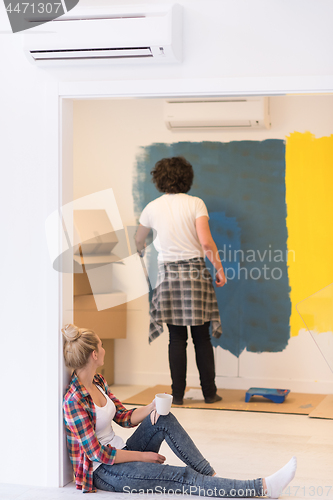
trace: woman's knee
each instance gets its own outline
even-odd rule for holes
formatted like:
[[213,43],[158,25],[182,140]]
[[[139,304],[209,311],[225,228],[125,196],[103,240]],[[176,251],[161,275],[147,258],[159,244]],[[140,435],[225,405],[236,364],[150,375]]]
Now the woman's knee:
[[170,412],[166,415],[160,415],[159,418],[159,423],[162,424],[167,427],[167,426],[174,425],[180,425],[176,417]]
[[168,425],[171,423],[178,423],[178,421],[174,415],[170,412],[166,415],[162,415],[156,412],[158,411],[154,410],[144,419],[143,423],[146,419],[146,421],[150,421],[151,424],[154,425],[158,422],[163,424],[164,425]]

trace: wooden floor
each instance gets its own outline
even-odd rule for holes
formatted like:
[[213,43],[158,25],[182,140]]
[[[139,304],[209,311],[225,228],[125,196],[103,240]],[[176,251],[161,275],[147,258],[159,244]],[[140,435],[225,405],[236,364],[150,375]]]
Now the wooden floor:
[[[220,476],[240,479],[264,477],[273,473],[287,462],[293,455],[297,456],[298,466],[295,478],[288,489],[281,498],[309,500],[333,500],[333,420],[310,418],[304,415],[211,410],[179,408],[174,407],[172,411]],[[63,500],[82,499],[82,493],[71,484],[62,489],[42,488],[2,484],[0,488],[0,500]],[[156,500],[156,495],[134,495],[122,493],[97,492],[96,500],[134,500],[144,497],[148,500]],[[122,401],[147,388],[146,387],[130,386],[113,386],[112,391]],[[167,457],[167,463],[174,465],[183,465],[164,442],[160,452]],[[126,440],[133,431],[114,425],[115,432]],[[164,495],[165,500],[171,496]]]
[[[213,409],[258,412],[298,414],[315,416],[318,418],[333,418],[333,405],[332,396],[328,397],[324,395],[318,394],[290,393],[281,404],[275,403],[261,396],[253,396],[247,404],[245,401],[245,390],[218,389],[218,394],[223,397],[221,401],[211,404],[206,404],[203,398],[201,390],[188,388],[185,393],[183,406],[181,408]],[[171,393],[171,386],[157,385],[148,388],[126,399],[124,403],[135,405],[147,405],[152,401],[157,393]],[[194,399],[188,399],[186,395],[194,394]],[[320,405],[321,410],[311,415]]]

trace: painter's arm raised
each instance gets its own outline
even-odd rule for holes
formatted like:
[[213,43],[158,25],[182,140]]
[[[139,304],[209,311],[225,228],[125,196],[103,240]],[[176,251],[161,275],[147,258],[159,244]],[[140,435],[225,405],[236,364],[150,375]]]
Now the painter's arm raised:
[[138,252],[141,253],[145,246],[145,241],[151,229],[140,224],[138,228],[136,233],[135,238],[136,247]]

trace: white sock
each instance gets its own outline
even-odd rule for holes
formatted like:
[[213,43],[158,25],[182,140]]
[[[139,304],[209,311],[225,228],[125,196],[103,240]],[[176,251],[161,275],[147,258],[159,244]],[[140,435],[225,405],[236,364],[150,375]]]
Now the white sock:
[[272,475],[265,478],[267,489],[267,493],[268,497],[273,498],[278,498],[282,492],[292,480],[295,475],[297,464],[297,460],[294,456],[285,466]]

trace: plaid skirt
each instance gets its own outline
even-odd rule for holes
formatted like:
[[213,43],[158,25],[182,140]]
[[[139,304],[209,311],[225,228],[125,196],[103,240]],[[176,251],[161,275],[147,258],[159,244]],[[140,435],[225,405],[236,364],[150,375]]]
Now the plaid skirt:
[[220,316],[212,278],[206,266],[203,257],[186,260],[173,262],[159,263],[157,283],[154,290],[150,306],[149,344],[163,332],[163,322],[175,325],[201,325],[210,320],[212,328],[212,335],[217,338],[221,337],[222,331]]

